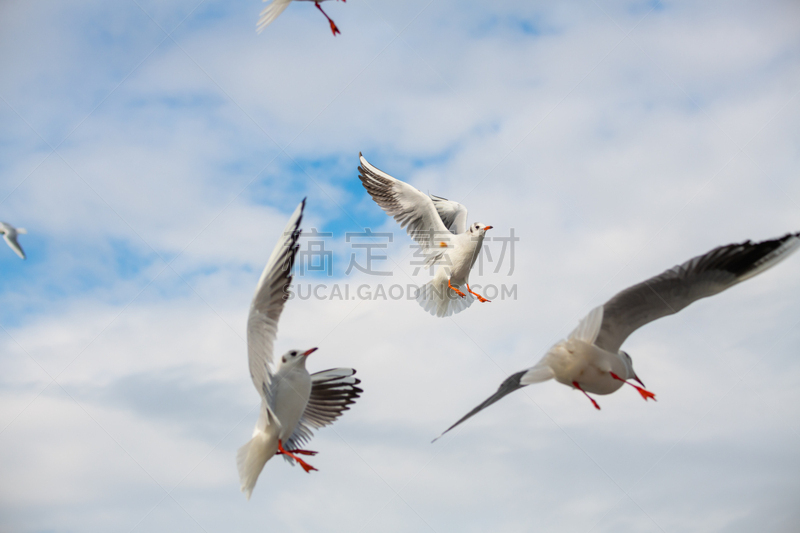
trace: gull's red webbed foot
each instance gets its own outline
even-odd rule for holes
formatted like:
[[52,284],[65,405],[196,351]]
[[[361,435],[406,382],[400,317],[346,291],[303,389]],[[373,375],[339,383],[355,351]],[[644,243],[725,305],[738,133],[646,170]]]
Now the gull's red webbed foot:
[[335,24],[332,20],[329,20],[331,29],[334,36],[341,33],[337,26]]
[[448,281],[448,287],[457,293],[460,297],[464,298],[466,295],[465,293],[461,291],[457,288],[451,285],[449,278]]
[[598,403],[581,388],[577,381],[573,381],[572,384],[575,388],[581,391],[592,403],[597,410],[601,409]]
[[313,470],[318,470],[310,465],[300,458],[293,454],[295,453],[299,453],[307,455],[313,455],[317,453],[304,450],[293,450],[289,451],[284,449],[281,440],[278,441],[278,454],[283,454],[288,456],[295,460],[307,473]]
[[486,302],[491,302],[491,301],[472,291],[468,284],[467,283],[468,292],[472,294],[478,298],[479,302],[483,303]]
[[645,389],[627,381],[621,378],[611,371],[610,374],[613,378],[629,385],[633,387],[638,391],[645,401],[649,399],[656,401],[655,394]]

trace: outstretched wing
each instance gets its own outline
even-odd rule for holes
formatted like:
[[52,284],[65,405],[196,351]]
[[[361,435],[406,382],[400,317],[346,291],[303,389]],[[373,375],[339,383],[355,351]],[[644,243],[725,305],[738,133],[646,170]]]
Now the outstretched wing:
[[[316,373],[311,375],[312,385],[310,396],[306,408],[295,429],[285,445],[287,449],[297,449],[310,440],[314,430],[324,427],[334,422],[344,411],[349,409],[349,405],[354,403],[363,391],[357,386],[361,381],[353,376],[357,371],[347,368],[337,368]],[[291,461],[287,455],[286,459]]]
[[260,17],[257,24],[257,32],[259,33],[284,11],[288,6],[292,0],[272,0],[270,4],[264,8],[260,14]]
[[387,214],[395,219],[421,247],[431,262],[441,257],[450,244],[450,232],[443,222],[431,198],[412,186],[392,177],[368,163],[363,155],[359,154],[361,164],[359,168],[359,177],[366,189],[375,201]]
[[433,195],[430,195],[438,214],[446,227],[454,234],[466,233],[468,224],[467,219],[468,212],[466,207],[457,202]]
[[22,248],[19,244],[17,240],[17,236],[16,232],[8,232],[3,235],[4,239],[10,248],[22,259],[26,259],[25,253]]
[[800,248],[800,232],[779,238],[755,243],[748,241],[718,247],[703,255],[696,257],[661,274],[620,292],[603,305],[602,323],[595,345],[616,354],[624,341],[633,331],[654,320],[677,312],[695,301],[721,292],[770,268]]
[[449,431],[487,407],[501,399],[505,396],[527,385],[544,381],[553,378],[553,373],[549,366],[537,364],[536,366],[513,374],[503,381],[496,392],[456,422],[432,441],[433,443]]
[[279,318],[285,304],[292,279],[292,269],[299,246],[297,242],[301,233],[300,227],[305,203],[305,198],[295,210],[279,239],[259,280],[250,309],[247,330],[248,354],[250,374],[256,388],[264,398],[268,400],[273,368],[273,347],[278,325]]

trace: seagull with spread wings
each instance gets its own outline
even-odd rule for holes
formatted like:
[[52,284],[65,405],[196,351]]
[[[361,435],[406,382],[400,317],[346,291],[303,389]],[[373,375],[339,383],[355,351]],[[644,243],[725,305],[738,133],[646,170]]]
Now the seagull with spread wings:
[[[490,301],[469,288],[469,274],[480,252],[485,233],[493,227],[478,222],[467,227],[467,209],[459,203],[436,196],[428,195],[372,166],[360,153],[359,177],[363,185],[375,201],[387,214],[395,219],[421,247],[426,259],[426,266],[439,265],[433,280],[421,287],[416,300],[425,310],[436,316],[443,317],[460,312],[470,306],[476,298],[482,303]],[[467,293],[462,291],[460,287],[466,287]]]
[[315,470],[298,455],[314,455],[318,452],[300,449],[302,445],[310,440],[314,430],[331,424],[360,396],[359,379],[352,377],[357,371],[347,368],[337,368],[311,374],[306,370],[306,358],[318,348],[303,350],[289,350],[279,357],[273,357],[273,347],[279,319],[287,298],[292,279],[292,269],[299,246],[300,227],[305,203],[304,199],[293,214],[272,253],[260,278],[250,309],[247,331],[248,354],[250,375],[261,398],[260,414],[251,440],[238,450],[237,463],[242,490],[249,499],[258,477],[267,461],[275,455],[283,455],[288,462],[298,464],[307,472]]
[[[601,408],[588,392],[603,395],[613,393],[625,384],[635,387],[645,400],[655,397],[653,393],[646,390],[633,369],[631,357],[620,348],[629,335],[639,328],[662,317],[674,314],[696,301],[719,293],[770,268],[800,248],[800,232],[756,243],[749,241],[717,247],[704,255],[698,256],[645,281],[621,291],[604,304],[593,309],[570,334],[568,338],[554,345],[535,366],[511,375],[500,386],[496,392],[446,430],[440,437],[475,414],[509,394],[527,385],[553,379],[585,394],[597,410]],[[635,380],[640,385],[635,385],[627,380]]]
[[[326,18],[329,23],[334,36],[340,33],[338,28],[330,17],[325,13],[320,4],[323,0],[272,0],[261,12],[257,25],[257,31],[259,33],[284,11],[292,1],[313,1],[315,5]],[[266,2],[271,0],[262,0]],[[341,0],[344,2],[347,0]]]
[[0,234],[2,234],[4,239],[10,248],[22,259],[26,259],[26,256],[17,239],[18,234],[27,234],[26,228],[16,228],[10,224],[4,222],[0,222]]

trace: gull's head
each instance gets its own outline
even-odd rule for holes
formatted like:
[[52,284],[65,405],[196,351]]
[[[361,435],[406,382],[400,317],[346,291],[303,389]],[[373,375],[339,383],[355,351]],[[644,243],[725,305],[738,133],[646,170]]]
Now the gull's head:
[[306,357],[318,349],[316,347],[305,351],[295,350],[290,350],[282,355],[278,362],[278,369],[304,368]]
[[478,236],[483,236],[487,230],[492,229],[492,227],[481,223],[476,222],[471,225],[469,229],[469,233]]
[[635,372],[633,368],[632,360],[630,356],[627,352],[620,350],[619,355],[626,368],[626,379],[632,379],[639,383],[642,387],[646,387],[643,383],[638,377]]

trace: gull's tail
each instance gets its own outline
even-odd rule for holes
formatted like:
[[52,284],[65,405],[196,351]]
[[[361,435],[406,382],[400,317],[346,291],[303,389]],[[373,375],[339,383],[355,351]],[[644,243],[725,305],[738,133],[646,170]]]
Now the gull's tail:
[[467,295],[463,298],[450,288],[448,286],[448,277],[445,270],[440,268],[432,280],[421,287],[417,296],[416,300],[426,311],[435,316],[442,317],[446,317],[460,312],[467,308],[475,301],[475,297],[467,291],[463,291]]
[[257,429],[254,433],[253,438],[240,448],[237,453],[237,464],[241,485],[241,490],[249,500],[257,480],[262,470],[266,463],[276,452],[278,448],[277,443],[277,438],[272,438],[266,433]]
[[272,0],[272,2],[262,10],[257,25],[257,32],[259,33],[284,11],[289,5],[291,0]]

